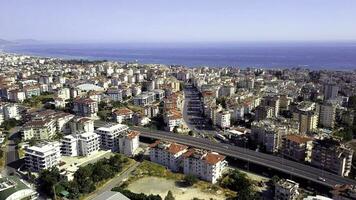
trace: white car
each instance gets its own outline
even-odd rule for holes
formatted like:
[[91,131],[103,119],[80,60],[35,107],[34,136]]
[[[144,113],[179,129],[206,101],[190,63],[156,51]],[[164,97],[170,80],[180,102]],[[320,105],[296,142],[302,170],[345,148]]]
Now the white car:
[[325,182],[326,180],[326,179],[322,177],[318,177],[318,180]]

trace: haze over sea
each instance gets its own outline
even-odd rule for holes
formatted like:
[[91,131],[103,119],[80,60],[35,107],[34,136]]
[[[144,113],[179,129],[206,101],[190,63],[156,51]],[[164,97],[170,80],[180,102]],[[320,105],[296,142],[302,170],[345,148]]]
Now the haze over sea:
[[177,44],[169,43],[164,44],[152,43],[138,43],[88,44],[62,44],[46,43],[13,45],[4,47],[5,52],[9,52],[29,55],[51,57],[66,58],[70,59],[75,58],[94,60],[104,60],[124,61],[128,62],[135,61],[142,63],[171,64],[190,66],[196,66],[241,67],[284,68],[300,67],[312,69],[349,70],[356,70],[356,42],[245,42],[243,43],[181,43]]

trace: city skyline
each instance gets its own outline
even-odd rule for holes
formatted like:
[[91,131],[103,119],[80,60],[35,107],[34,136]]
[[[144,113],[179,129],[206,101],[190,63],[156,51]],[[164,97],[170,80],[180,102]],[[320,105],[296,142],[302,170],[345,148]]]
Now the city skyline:
[[124,1],[107,1],[103,3],[99,1],[63,1],[59,2],[37,1],[14,1],[1,0],[0,5],[0,38],[8,40],[31,39],[52,42],[225,42],[270,41],[343,41],[356,40],[356,27],[352,25],[356,15],[354,11],[356,7],[356,2],[347,0],[341,1],[323,1],[319,0],[309,1],[250,1],[246,2],[242,1],[207,2],[199,0],[194,2],[188,1],[174,1],[166,2],[161,0],[152,2]]

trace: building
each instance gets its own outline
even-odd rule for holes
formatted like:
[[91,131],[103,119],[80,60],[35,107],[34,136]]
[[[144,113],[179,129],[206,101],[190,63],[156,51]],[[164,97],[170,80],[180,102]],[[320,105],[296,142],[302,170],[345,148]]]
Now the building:
[[54,120],[52,119],[36,119],[26,123],[22,128],[23,134],[23,138],[25,141],[33,138],[37,140],[44,140],[49,139],[55,136],[56,132],[56,124]]
[[307,161],[310,162],[312,149],[312,138],[307,137],[299,135],[292,134],[284,137],[283,136],[282,143],[281,152],[283,156],[287,157],[296,161],[303,162]]
[[339,86],[334,83],[326,83],[324,86],[324,100],[334,99],[338,96]]
[[265,119],[274,117],[274,111],[272,107],[264,106],[260,106],[262,105],[258,106],[257,106],[255,110],[255,120],[258,121],[263,120]]
[[115,121],[120,124],[127,120],[131,120],[133,116],[134,112],[131,110],[125,107],[126,108],[120,108],[113,111],[113,116]]
[[77,134],[89,132],[94,132],[94,122],[92,119],[85,117],[76,117],[72,119],[70,123],[70,132],[73,134]]
[[214,184],[216,183],[218,178],[220,178],[227,163],[225,160],[225,156],[219,154],[214,152],[208,152],[204,150],[198,149],[194,149],[194,148],[189,150],[183,154],[184,170],[184,174],[197,176],[201,179],[208,181]]
[[78,135],[78,154],[82,156],[86,156],[90,155],[95,152],[97,152],[100,148],[100,137],[98,134],[91,132],[86,132],[88,133],[83,133]]
[[101,127],[96,130],[95,129],[95,133],[99,134],[101,138],[101,148],[113,151],[114,152],[116,152],[120,150],[119,147],[120,144],[119,139],[125,134],[128,132],[129,128],[128,126],[121,124],[108,124],[107,126]]
[[165,111],[163,118],[166,125],[165,129],[168,131],[173,131],[177,126],[177,128],[182,125],[183,121],[183,119],[182,115],[179,111],[175,110],[171,110],[166,112]]
[[90,98],[76,98],[73,102],[73,111],[74,111],[76,115],[86,117],[97,117],[98,107],[98,103]]
[[134,105],[139,106],[145,106],[149,104],[153,104],[151,103],[155,102],[156,98],[156,94],[153,92],[142,92],[141,94],[134,97],[133,100]]
[[3,200],[10,200],[29,199],[37,199],[38,195],[38,193],[34,190],[22,180],[20,179],[16,176],[8,176],[10,177],[6,177],[0,178],[0,199]]
[[162,141],[157,140],[156,142],[150,145],[150,159],[151,161],[167,167],[171,170],[176,172],[181,170],[182,168],[183,170],[183,159],[182,155],[186,152],[187,152],[188,148],[187,146],[175,143],[162,142]]
[[121,90],[117,88],[109,88],[106,93],[107,93],[107,94],[113,102],[114,101],[120,101],[120,103],[123,99],[123,97],[122,90]]
[[321,105],[320,104],[319,115],[319,125],[326,128],[334,128],[335,122],[336,111],[336,107],[334,104],[330,103],[325,103]]
[[313,146],[311,158],[311,165],[318,167],[318,168],[332,172],[341,176],[348,176],[351,170],[353,151],[352,149],[341,144],[337,141],[332,139],[328,139],[320,140],[321,139],[313,141]]
[[299,188],[299,184],[291,180],[287,179],[282,179],[278,181],[275,186],[275,194],[274,199],[277,200],[296,200],[299,195],[298,188]]
[[221,111],[217,113],[217,118],[216,116],[217,121],[216,125],[223,129],[228,128],[230,128],[231,119],[231,115],[229,111]]
[[252,123],[251,128],[251,135],[252,139],[256,141],[258,144],[262,144],[266,147],[266,151],[270,153],[277,152],[279,149],[281,145],[281,141],[282,137],[286,131],[286,127],[282,125],[280,125],[276,122],[271,120],[263,120],[256,122],[256,121]]
[[297,111],[293,113],[293,119],[299,122],[299,132],[302,134],[310,133],[316,130],[318,122],[318,113],[314,112],[316,111],[308,110],[297,110]]
[[276,95],[267,95],[269,96],[264,96],[261,101],[261,105],[267,107],[271,107],[273,111],[273,115],[274,117],[278,117],[279,113],[280,103],[280,96]]
[[332,194],[333,200],[352,200],[356,199],[356,186],[354,185],[336,185],[330,193]]
[[121,153],[127,156],[134,156],[137,152],[138,146],[139,148],[139,138],[140,132],[136,131],[128,131],[128,133],[119,138],[119,147],[120,153]]
[[38,172],[42,170],[47,169],[54,167],[55,167],[59,164],[61,155],[60,152],[60,143],[58,142],[44,142],[34,146],[25,147],[25,165],[26,167],[29,171]]
[[3,105],[0,105],[0,111],[2,111],[3,112],[4,120],[14,119],[19,120],[21,119],[21,114],[20,116],[19,110],[17,104],[7,103]]

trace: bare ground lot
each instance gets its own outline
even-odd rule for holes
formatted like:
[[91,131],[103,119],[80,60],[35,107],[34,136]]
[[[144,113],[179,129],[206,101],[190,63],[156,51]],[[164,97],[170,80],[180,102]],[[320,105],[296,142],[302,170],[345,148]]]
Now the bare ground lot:
[[128,185],[127,189],[131,191],[136,193],[153,194],[157,194],[164,198],[170,189],[176,199],[185,200],[190,200],[194,198],[209,200],[212,199],[218,200],[222,200],[226,199],[225,195],[220,192],[213,193],[208,191],[207,192],[203,191],[199,188],[195,187],[181,187],[177,186],[174,180],[156,177],[143,177],[143,178],[136,180]]

